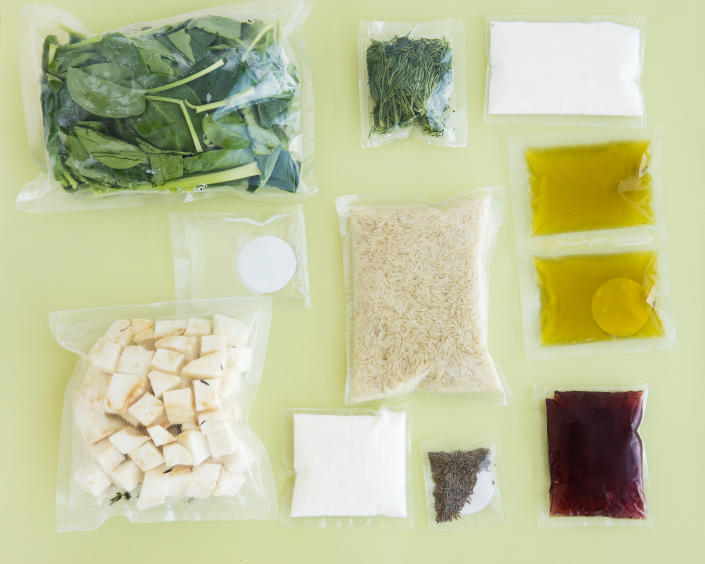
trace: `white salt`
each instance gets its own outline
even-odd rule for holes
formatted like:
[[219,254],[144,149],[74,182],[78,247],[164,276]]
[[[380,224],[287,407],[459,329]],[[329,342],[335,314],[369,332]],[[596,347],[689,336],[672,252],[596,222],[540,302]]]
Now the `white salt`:
[[404,413],[381,410],[378,415],[330,415],[298,413],[294,415],[294,467],[296,474],[291,510],[291,517],[334,516],[384,516],[404,518],[407,514],[406,459],[406,419]]
[[644,112],[640,85],[641,65],[641,43],[640,30],[635,27],[609,22],[547,22],[491,21],[490,34],[488,114],[518,114],[535,115],[548,114],[610,116],[642,116]]
[[282,238],[268,235],[254,238],[244,245],[238,256],[238,270],[243,281],[250,289],[260,293],[272,293],[281,289],[290,282],[296,271],[296,256],[291,246]]

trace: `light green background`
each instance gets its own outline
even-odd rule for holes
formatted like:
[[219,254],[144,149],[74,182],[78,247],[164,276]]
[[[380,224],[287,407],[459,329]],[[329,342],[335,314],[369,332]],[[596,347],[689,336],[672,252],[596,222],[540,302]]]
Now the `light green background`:
[[[492,270],[491,349],[514,389],[514,403],[505,409],[455,402],[411,400],[414,439],[435,435],[496,431],[500,437],[505,519],[502,526],[433,534],[427,529],[420,466],[414,456],[415,530],[286,528],[275,522],[176,523],[137,525],[115,518],[94,533],[55,534],[54,495],[60,415],[64,387],[76,359],[52,340],[46,314],[56,309],[165,300],[173,294],[167,211],[237,211],[247,207],[235,197],[179,206],[53,215],[28,215],[15,212],[15,194],[36,172],[28,154],[17,72],[16,25],[22,2],[10,0],[2,4],[0,119],[0,255],[1,259],[0,391],[0,561],[9,563],[248,562],[469,562],[481,557],[488,562],[702,562],[705,503],[704,399],[705,395],[703,328],[705,317],[703,247],[705,232],[705,35],[705,3],[701,0],[533,0],[435,0],[317,0],[304,31],[313,68],[316,104],[316,171],[321,190],[306,206],[313,310],[277,304],[263,384],[253,409],[252,426],[268,447],[278,487],[283,487],[281,409],[287,407],[337,408],[343,405],[345,360],[344,311],[341,251],[333,198],[348,193],[398,193],[442,199],[471,187],[508,182],[507,136],[541,129],[483,125],[482,110],[485,71],[484,13],[584,16],[607,13],[644,13],[649,16],[644,85],[649,123],[665,125],[663,175],[678,346],[676,351],[530,363],[524,357],[511,218],[504,223]],[[535,459],[537,450],[531,389],[534,384],[561,385],[639,384],[649,382],[647,418],[643,428],[651,475],[649,508],[655,518],[654,528],[538,528]],[[427,19],[462,17],[467,35],[470,145],[464,150],[449,150],[408,142],[367,151],[360,148],[356,40],[359,19]],[[152,0],[47,0],[74,13],[91,29],[98,31],[203,7],[210,2]]]

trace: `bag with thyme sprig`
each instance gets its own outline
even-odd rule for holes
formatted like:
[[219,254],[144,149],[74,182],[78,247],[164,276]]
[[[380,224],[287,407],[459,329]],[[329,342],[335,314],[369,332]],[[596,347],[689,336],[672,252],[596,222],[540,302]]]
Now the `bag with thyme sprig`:
[[465,146],[467,142],[467,119],[464,68],[464,35],[462,23],[457,19],[418,24],[366,21],[361,22],[359,42],[360,72],[360,89],[362,124],[362,147],[374,147],[393,140],[414,137],[433,144],[448,146]]
[[81,201],[103,199],[98,196],[182,193],[229,192],[254,194],[308,192],[311,187],[304,185],[304,156],[302,85],[307,77],[287,36],[302,21],[309,6],[304,0],[288,0],[289,13],[270,11],[267,2],[207,10],[96,35],[87,34],[80,23],[62,10],[29,8],[23,13],[24,33],[31,42],[21,54],[34,64],[22,64],[23,73],[32,72],[32,79],[22,78],[28,117],[33,107],[41,111],[42,135],[28,122],[32,144],[41,135],[46,157],[47,173],[28,185],[18,199],[18,208],[43,211],[40,200],[50,191]]

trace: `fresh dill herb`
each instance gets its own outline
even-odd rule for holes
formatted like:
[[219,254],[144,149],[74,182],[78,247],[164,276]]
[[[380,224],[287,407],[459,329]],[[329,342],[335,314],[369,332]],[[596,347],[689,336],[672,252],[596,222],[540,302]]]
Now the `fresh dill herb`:
[[372,39],[366,53],[369,92],[373,103],[371,134],[384,134],[399,128],[416,126],[430,136],[439,137],[446,134],[448,127],[449,100],[453,77],[452,66],[452,51],[447,38],[423,38],[413,39],[407,35],[384,41]]

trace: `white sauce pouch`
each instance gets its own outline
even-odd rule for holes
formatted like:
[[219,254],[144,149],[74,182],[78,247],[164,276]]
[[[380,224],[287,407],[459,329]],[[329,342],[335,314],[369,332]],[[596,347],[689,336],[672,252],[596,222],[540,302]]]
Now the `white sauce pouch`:
[[94,530],[112,516],[123,516],[134,522],[276,519],[278,512],[276,491],[269,459],[264,445],[248,426],[248,415],[262,376],[271,318],[271,301],[266,298],[222,298],[216,299],[119,306],[56,312],[50,315],[51,330],[60,346],[80,356],[73,374],[66,386],[61,427],[56,503],[57,531]]
[[205,298],[235,295],[266,295],[276,298],[303,301],[305,308],[311,308],[304,213],[302,204],[265,212],[260,208],[246,216],[238,216],[228,213],[170,213],[174,275],[175,297],[182,299]]

